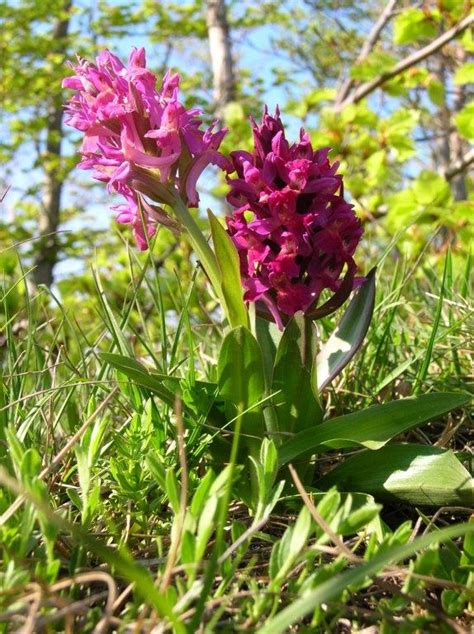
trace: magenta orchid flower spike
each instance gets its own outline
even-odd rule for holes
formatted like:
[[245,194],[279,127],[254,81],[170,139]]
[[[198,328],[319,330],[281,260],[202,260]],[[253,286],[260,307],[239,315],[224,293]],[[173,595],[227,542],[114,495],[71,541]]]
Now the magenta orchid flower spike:
[[157,224],[164,224],[175,231],[180,224],[154,203],[172,205],[177,194],[188,207],[197,207],[199,199],[196,189],[196,183],[203,170],[211,163],[226,169],[230,164],[217,150],[226,133],[226,129],[201,131],[200,110],[185,108],[178,99],[179,75],[168,72],[163,79],[161,89],[156,89],[156,77],[146,66],[145,49],[133,49],[126,67],[116,56],[106,50],[97,57],[96,64],[80,59],[74,69],[75,74],[63,80],[63,86],[76,91],[66,107],[67,114],[66,123],[84,133],[81,168],[93,170],[93,177],[106,183],[109,191],[123,195],[124,203],[115,206],[118,222],[132,225],[139,249],[146,249],[150,237],[155,233]]
[[[302,129],[299,142],[290,145],[286,139],[278,108],[274,117],[270,115],[265,107],[261,126],[252,121],[254,141],[254,152],[237,151],[231,154],[233,166],[238,178],[228,178],[231,189],[226,199],[235,209],[227,220],[228,230],[238,251],[246,302],[257,302],[259,314],[272,318],[282,329],[284,321],[301,310],[309,317],[315,318],[333,311],[343,303],[360,279],[355,277],[357,268],[353,256],[363,232],[360,222],[354,214],[353,207],[344,200],[342,177],[336,174],[338,162],[331,164],[328,159],[329,147],[314,151],[308,136]],[[332,298],[319,308],[318,301],[324,289],[334,292]]]

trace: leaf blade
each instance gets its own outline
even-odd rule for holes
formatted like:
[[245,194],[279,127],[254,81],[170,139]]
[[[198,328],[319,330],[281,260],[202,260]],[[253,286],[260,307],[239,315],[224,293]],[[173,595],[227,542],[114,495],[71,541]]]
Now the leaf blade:
[[430,446],[410,444],[396,444],[387,446],[377,451],[363,451],[347,459],[322,478],[319,484],[324,488],[336,485],[342,490],[353,490],[362,491],[382,500],[396,500],[415,505],[442,506],[453,505],[464,505],[469,506],[474,504],[474,480],[452,451]]
[[232,327],[242,326],[249,327],[249,320],[248,313],[243,298],[242,286],[238,253],[230,237],[209,208],[208,215],[217,263],[220,271],[220,278],[222,294],[226,305],[226,311],[229,322]]
[[281,466],[312,449],[316,454],[326,447],[340,449],[352,447],[358,445],[373,450],[380,449],[395,436],[468,403],[470,399],[469,395],[458,393],[434,393],[373,406],[369,408],[327,421],[316,427],[299,433],[279,448],[279,462]]
[[338,325],[317,355],[315,367],[313,371],[313,382],[318,391],[325,388],[351,360],[361,346],[370,324],[373,313],[375,300],[375,268],[369,272],[366,280],[351,300]]

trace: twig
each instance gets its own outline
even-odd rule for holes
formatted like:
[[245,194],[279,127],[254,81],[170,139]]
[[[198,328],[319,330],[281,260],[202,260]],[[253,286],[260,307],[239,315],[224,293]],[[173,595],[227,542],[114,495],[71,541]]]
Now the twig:
[[103,571],[92,571],[77,575],[69,579],[62,580],[51,586],[50,591],[55,592],[73,585],[97,582],[101,582],[106,584],[108,589],[104,616],[100,620],[97,624],[94,630],[94,634],[100,634],[105,631],[111,617],[112,617],[117,595],[117,588],[113,577],[109,574]]
[[42,592],[42,587],[36,583],[34,584],[37,588],[30,597],[30,608],[24,625],[20,631],[20,634],[33,634],[35,630],[36,617],[38,613],[41,606]]
[[452,164],[450,168],[446,169],[443,173],[444,178],[449,181],[450,180],[462,172],[474,162],[474,149],[471,149],[460,159]]
[[188,474],[184,438],[184,427],[182,413],[182,405],[181,400],[177,397],[175,407],[177,434],[177,442],[179,459],[181,470],[180,502],[176,525],[165,569],[160,586],[160,590],[163,594],[169,585],[177,557],[182,535],[186,513],[187,503]]
[[[54,458],[50,464],[41,471],[38,477],[42,479],[46,477],[60,464],[62,460],[67,454],[71,450],[87,429],[103,411],[116,393],[118,388],[115,387],[104,400],[65,445]],[[24,495],[20,495],[4,513],[0,517],[0,526],[4,525],[22,505],[25,500]]]
[[331,540],[341,553],[350,561],[355,563],[359,563],[363,560],[356,555],[346,546],[341,538],[336,534],[325,520],[316,509],[311,499],[305,490],[292,464],[289,464],[289,470],[296,487],[314,520]]
[[[35,629],[31,631],[32,633],[42,631],[45,626],[63,618],[70,621],[70,626],[69,630],[65,629],[64,632],[75,632],[72,628],[74,623],[74,616],[88,613],[87,612],[89,607],[107,596],[107,591],[103,591],[87,597],[81,600],[69,604],[56,610],[56,611],[50,614],[39,616],[35,622]],[[99,632],[96,628],[93,632]],[[101,630],[99,631],[103,632],[106,630]]]
[[[382,31],[393,15],[394,8],[398,0],[390,0],[376,22],[374,24],[365,41],[357,58],[356,57],[355,65],[361,64],[367,57],[374,47],[378,40]],[[348,95],[350,90],[354,84],[354,80],[349,77],[343,83],[336,97],[336,107],[340,105]]]
[[335,106],[337,111],[341,110],[348,105],[357,103],[389,80],[422,61],[439,50],[450,41],[465,31],[474,21],[474,14],[471,14],[426,46],[410,55],[382,74],[370,81],[361,84],[356,90],[340,103]]
[[264,525],[269,521],[270,515],[266,515],[259,521],[255,524],[253,524],[243,532],[237,540],[227,548],[225,552],[219,557],[218,561],[218,565],[221,565],[229,556],[233,554],[238,547],[254,534],[262,529]]

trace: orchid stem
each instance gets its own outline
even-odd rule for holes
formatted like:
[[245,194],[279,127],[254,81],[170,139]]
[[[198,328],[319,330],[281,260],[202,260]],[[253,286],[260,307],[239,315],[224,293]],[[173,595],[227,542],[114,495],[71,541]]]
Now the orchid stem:
[[174,212],[177,218],[186,229],[191,243],[205,271],[214,290],[220,299],[222,299],[220,274],[215,255],[204,236],[185,203],[180,197],[176,196],[173,205]]

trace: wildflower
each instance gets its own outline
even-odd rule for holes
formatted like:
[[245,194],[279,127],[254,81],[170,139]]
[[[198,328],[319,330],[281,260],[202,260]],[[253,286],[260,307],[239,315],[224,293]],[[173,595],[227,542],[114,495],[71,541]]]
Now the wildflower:
[[[272,118],[265,107],[261,125],[252,120],[254,147],[253,153],[242,151],[230,153],[237,178],[227,178],[231,188],[226,200],[236,209],[227,220],[228,230],[238,251],[246,302],[256,302],[261,313],[272,318],[282,329],[284,321],[301,310],[311,319],[333,311],[343,303],[359,280],[355,276],[357,268],[353,256],[363,232],[352,206],[344,200],[342,177],[337,174],[338,162],[331,164],[328,159],[329,147],[314,151],[308,135],[301,129],[299,142],[290,145],[286,139],[279,111]],[[318,307],[318,301],[325,288],[333,292],[333,296],[322,306]]]
[[155,233],[157,224],[164,224],[173,230],[178,230],[179,223],[167,215],[163,208],[152,203],[173,205],[178,195],[187,207],[197,207],[199,200],[195,185],[203,170],[211,163],[226,168],[229,162],[217,151],[225,133],[226,129],[201,131],[200,110],[185,108],[178,99],[179,75],[166,72],[160,90],[156,89],[156,77],[146,66],[145,49],[132,49],[127,66],[107,50],[100,52],[95,64],[78,58],[78,65],[73,65],[74,75],[63,80],[63,86],[76,91],[66,107],[66,123],[84,133],[81,168],[93,170],[93,178],[106,183],[109,191],[121,194],[126,202],[115,207],[118,222],[132,225],[139,248],[146,249],[149,238]]

